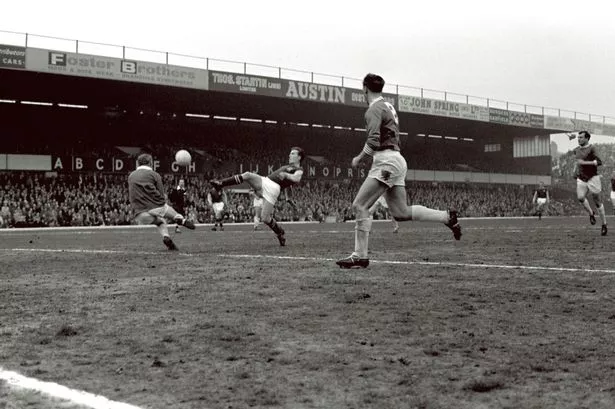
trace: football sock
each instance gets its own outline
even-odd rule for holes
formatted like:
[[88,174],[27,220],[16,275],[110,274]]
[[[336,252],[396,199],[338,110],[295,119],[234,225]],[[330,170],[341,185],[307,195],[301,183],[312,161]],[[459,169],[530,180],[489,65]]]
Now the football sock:
[[361,219],[356,219],[355,226],[355,248],[353,254],[361,258],[368,258],[368,250],[369,234],[371,229],[372,223],[372,218],[363,218]]
[[410,208],[411,216],[411,220],[415,221],[438,222],[444,223],[448,223],[449,219],[449,215],[447,211],[443,211],[431,209],[420,205],[411,205]]
[[599,213],[602,224],[605,225],[607,224],[606,218],[606,214],[604,204],[601,204],[598,208],[598,213]]
[[276,235],[280,235],[283,231],[279,226],[276,221],[276,220],[272,218],[269,223],[264,223],[271,228]]
[[243,181],[243,177],[241,174],[237,174],[227,178],[220,180],[221,185],[224,186],[228,186],[241,184]]

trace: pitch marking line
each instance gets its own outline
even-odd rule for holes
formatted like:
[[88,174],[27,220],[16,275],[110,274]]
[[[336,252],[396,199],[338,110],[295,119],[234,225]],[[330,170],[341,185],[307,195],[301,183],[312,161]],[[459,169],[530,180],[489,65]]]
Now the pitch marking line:
[[[370,259],[371,264],[413,265],[437,266],[471,268],[490,268],[503,269],[526,270],[551,271],[578,272],[615,274],[615,270],[607,269],[598,269],[576,268],[536,266],[475,263],[436,262],[418,261],[408,261],[376,260]],[[0,249],[0,251],[31,252],[70,253],[103,254],[154,255],[167,254],[162,252],[131,251],[115,250],[77,249],[47,249],[25,248],[17,248],[13,249]],[[236,258],[256,258],[286,260],[300,260],[325,262],[334,262],[336,259],[325,258],[294,256],[254,255],[217,254],[219,257]],[[178,255],[190,257],[199,256],[194,254],[178,252]]]
[[[158,252],[137,251],[115,250],[91,249],[81,249],[77,248],[71,249],[52,249],[30,248],[14,248],[12,249],[0,249],[4,251],[27,252],[58,253],[73,253],[96,254],[123,254],[146,255],[151,255],[168,254],[162,251]],[[184,255],[188,253],[183,253]]]
[[100,395],[96,395],[91,393],[72,389],[56,383],[42,381],[24,376],[14,372],[5,370],[0,367],[0,380],[5,380],[9,386],[15,388],[32,390],[46,394],[72,403],[81,405],[96,409],[142,409],[136,406],[120,402],[110,400]]
[[[579,272],[600,273],[615,274],[615,270],[605,269],[568,268],[564,267],[529,266],[521,265],[488,264],[470,263],[438,262],[416,261],[402,261],[380,260],[374,260],[370,259],[370,264],[416,265],[453,267],[476,268],[489,268],[504,269],[527,270],[557,271],[572,272]],[[264,258],[269,259],[292,260],[325,261],[335,261],[335,259],[310,257],[290,256],[254,255],[243,255],[219,254],[220,257],[237,258]]]

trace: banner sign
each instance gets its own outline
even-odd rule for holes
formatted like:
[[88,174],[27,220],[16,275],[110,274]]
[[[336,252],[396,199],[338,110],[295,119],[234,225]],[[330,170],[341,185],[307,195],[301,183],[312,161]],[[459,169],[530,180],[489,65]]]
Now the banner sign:
[[4,45],[0,44],[0,68],[9,68],[26,69],[26,48],[17,46],[8,45]]
[[569,132],[585,130],[593,134],[602,135],[615,136],[615,125],[611,124],[592,122],[585,120],[561,117],[550,116],[544,115],[544,128],[565,131]]
[[[127,174],[136,169],[137,165],[136,158],[124,157],[102,156],[51,156],[51,170],[59,172],[102,172],[123,173]],[[154,158],[154,170],[160,173],[169,173],[186,174],[205,173],[212,169],[208,162],[201,158],[194,158],[192,163],[189,167],[179,166],[172,158],[168,159],[164,158]]]
[[510,122],[510,111],[499,109],[493,108],[489,108],[489,122],[503,124],[509,124]]
[[[544,122],[544,117],[541,115],[534,114],[515,111],[505,111],[509,113],[508,117],[510,126],[511,125],[534,128],[543,128]],[[497,118],[500,115],[496,115]],[[497,111],[502,111],[501,109]]]
[[[353,168],[349,165],[327,164],[311,164],[305,166],[304,169],[303,178],[308,179],[364,179],[370,170],[366,168]],[[267,175],[279,168],[283,164],[251,163],[239,163],[236,173],[242,173],[248,171],[260,174],[261,175]]]
[[449,101],[445,101],[425,98],[409,96],[399,95],[399,108],[400,112],[408,112],[421,114],[441,116],[455,118],[476,120],[485,122],[489,122],[489,109],[485,107]]
[[50,73],[95,78],[144,83],[207,90],[208,86],[208,79],[207,70],[169,65],[161,63],[157,63],[90,55],[31,48],[26,48],[26,70]]
[[[45,170],[62,173],[83,172],[119,173],[127,174],[136,169],[136,158],[126,157],[100,156],[47,156],[47,164]],[[368,169],[355,169],[346,164],[342,166],[335,164],[313,164],[305,166],[304,173],[304,178],[331,179],[364,179],[367,175]],[[192,163],[186,171],[186,167],[180,166],[172,159],[154,157],[153,169],[162,174],[204,174],[212,171],[211,162],[202,157],[195,155]],[[279,163],[272,164],[264,162],[260,163],[236,163],[234,173],[241,173],[251,171],[263,175],[267,175],[283,165]]]
[[[286,84],[284,96],[288,98],[318,102],[332,103],[341,104],[366,108],[368,107],[365,95],[362,90],[346,88],[345,87],[304,82],[292,80],[283,80]],[[394,94],[382,93],[384,100],[392,104],[398,110],[398,96]]]
[[[209,90],[214,91],[228,92],[304,100],[318,102],[348,105],[367,108],[366,98],[362,90],[352,89],[338,86],[310,83],[292,80],[251,75],[213,71],[209,71]],[[397,108],[397,95],[393,94],[383,93],[383,98]]]
[[256,95],[279,97],[285,97],[282,89],[284,80],[280,79],[251,75],[212,71],[209,71],[209,82],[211,91],[217,91],[239,93],[246,93]]
[[535,114],[528,114],[530,115],[530,119],[529,126],[532,128],[544,128],[544,117],[543,115]]

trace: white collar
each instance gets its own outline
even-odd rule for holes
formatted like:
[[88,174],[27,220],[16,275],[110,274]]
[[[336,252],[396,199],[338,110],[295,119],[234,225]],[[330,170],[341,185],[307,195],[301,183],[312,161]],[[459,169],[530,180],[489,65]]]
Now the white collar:
[[149,166],[145,165],[140,165],[136,168],[139,169],[147,169],[151,170],[153,169]]
[[384,99],[383,96],[381,96],[377,98],[372,101],[369,105],[370,107],[376,102],[380,100],[383,100]]

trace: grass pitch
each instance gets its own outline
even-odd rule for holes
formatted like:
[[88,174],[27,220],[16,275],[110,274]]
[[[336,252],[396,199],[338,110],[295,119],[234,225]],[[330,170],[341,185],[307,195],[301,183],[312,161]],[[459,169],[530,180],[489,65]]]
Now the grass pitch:
[[[463,239],[456,243],[446,226],[404,222],[396,235],[388,222],[375,223],[370,239],[370,268],[343,271],[333,263],[353,250],[354,224],[284,224],[288,245],[282,248],[266,226],[255,232],[250,225],[227,225],[224,232],[213,232],[205,225],[173,237],[181,252],[167,252],[154,228],[0,231],[0,368],[145,408],[540,408],[615,408],[615,341],[613,236],[601,237],[599,226],[590,226],[586,217],[570,218],[462,220]],[[0,407],[16,407],[24,398],[32,409],[71,407],[67,402],[29,398],[0,381]]]

